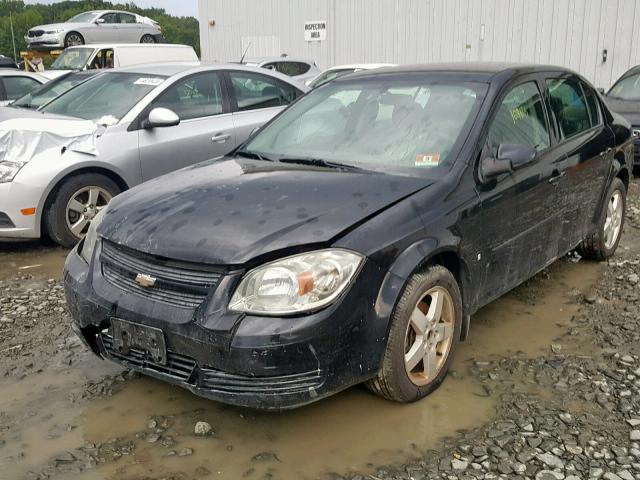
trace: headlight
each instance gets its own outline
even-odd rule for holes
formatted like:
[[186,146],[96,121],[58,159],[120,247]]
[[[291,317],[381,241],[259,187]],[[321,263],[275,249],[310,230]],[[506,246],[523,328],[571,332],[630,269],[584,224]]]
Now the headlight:
[[288,257],[259,267],[247,273],[236,290],[230,302],[229,309],[236,311],[273,315],[290,314],[318,309],[328,305],[344,291],[357,272],[363,260],[363,256],[351,251],[339,249],[327,249]]
[[19,171],[27,162],[22,162],[6,160],[0,160],[0,183],[7,183],[12,181],[15,177]]
[[90,224],[81,249],[79,253],[86,262],[90,264],[94,249],[98,239],[97,232],[98,227],[102,221],[105,214],[107,210],[107,207],[104,207],[98,212],[92,220]]
[[49,30],[44,33],[46,34],[57,34],[62,32],[64,30],[60,29],[52,29],[54,30]]

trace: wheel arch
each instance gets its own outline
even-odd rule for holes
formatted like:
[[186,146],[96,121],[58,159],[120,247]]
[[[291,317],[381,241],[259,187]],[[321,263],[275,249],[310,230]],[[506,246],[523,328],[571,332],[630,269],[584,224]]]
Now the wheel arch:
[[64,37],[64,44],[66,48],[66,41],[69,35],[70,36],[71,34],[75,34],[81,37],[84,43],[86,40],[83,34],[80,32],[76,30],[72,30],[68,32],[67,32]]
[[42,198],[41,203],[38,207],[39,217],[37,224],[40,229],[40,236],[46,231],[45,220],[46,216],[45,213],[62,184],[70,178],[76,176],[90,173],[101,174],[109,178],[117,184],[121,191],[129,190],[129,185],[125,179],[124,176],[112,169],[103,166],[95,165],[85,165],[85,166],[64,172],[59,175],[51,182]]
[[615,178],[620,178],[628,192],[631,176],[630,178],[630,173],[627,167],[627,163],[623,152],[620,151],[615,154],[614,159],[614,172]]

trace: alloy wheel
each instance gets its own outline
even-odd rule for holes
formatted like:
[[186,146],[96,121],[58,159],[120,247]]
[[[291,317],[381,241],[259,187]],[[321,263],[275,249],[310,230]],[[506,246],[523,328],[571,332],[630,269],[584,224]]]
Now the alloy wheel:
[[607,206],[607,212],[604,227],[604,240],[605,248],[609,250],[616,244],[621,230],[623,215],[623,201],[621,192],[619,190],[615,190],[610,199]]
[[152,44],[150,43],[155,43],[155,41],[153,37],[149,35],[144,35],[141,40],[141,43]]
[[106,189],[96,186],[86,186],[74,193],[67,204],[65,215],[68,229],[77,237],[82,238],[86,233],[90,223],[97,213],[108,204],[112,196]]
[[451,349],[455,324],[455,315],[452,297],[446,289],[437,286],[428,290],[415,307],[408,325],[405,337],[405,369],[410,380],[417,386],[423,386],[433,381],[445,364]]
[[68,46],[72,46],[83,45],[84,42],[80,36],[76,34],[71,34],[67,36],[66,45]]

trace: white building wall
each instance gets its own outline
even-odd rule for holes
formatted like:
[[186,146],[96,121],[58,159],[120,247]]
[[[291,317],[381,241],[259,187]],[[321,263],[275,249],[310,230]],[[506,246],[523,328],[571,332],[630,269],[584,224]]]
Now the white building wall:
[[[338,64],[367,62],[422,63],[445,61],[496,61],[529,62],[563,65],[579,71],[597,86],[607,87],[629,67],[640,63],[640,0],[199,0],[201,41],[203,60],[238,61],[249,44],[248,56],[278,55],[282,53],[312,59],[322,68]],[[319,42],[304,42],[304,21],[327,21],[327,40]],[[601,61],[604,48],[608,53],[607,62]]]

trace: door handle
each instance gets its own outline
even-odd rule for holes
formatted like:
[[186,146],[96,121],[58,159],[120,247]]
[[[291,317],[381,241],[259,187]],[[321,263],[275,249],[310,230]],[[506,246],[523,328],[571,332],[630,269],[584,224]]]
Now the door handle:
[[566,175],[566,171],[562,171],[549,178],[548,182],[551,184],[555,185]]
[[227,133],[218,133],[211,138],[211,141],[215,143],[224,143],[231,138],[231,135]]

